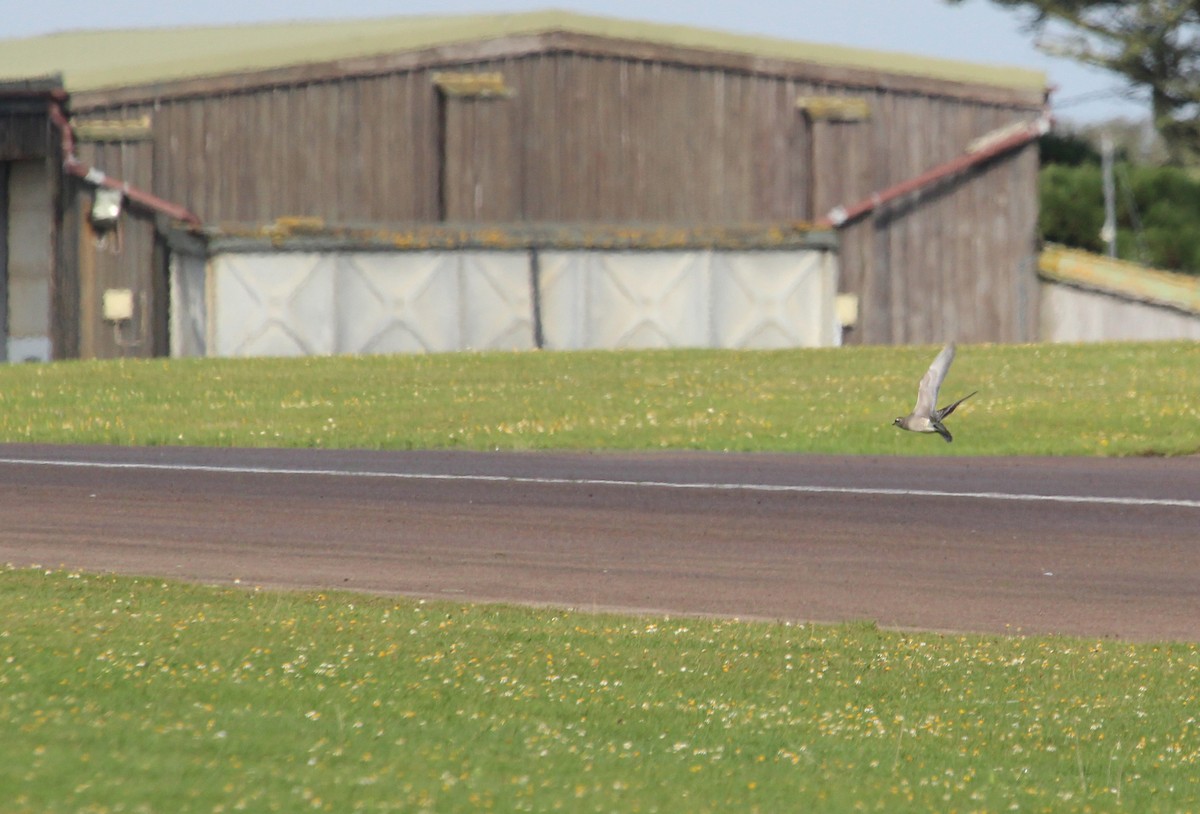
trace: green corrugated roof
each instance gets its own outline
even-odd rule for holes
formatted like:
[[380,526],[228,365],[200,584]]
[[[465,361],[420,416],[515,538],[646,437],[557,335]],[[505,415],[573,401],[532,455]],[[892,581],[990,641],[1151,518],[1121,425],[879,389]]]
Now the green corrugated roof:
[[1011,88],[1041,90],[1045,85],[1045,74],[1033,70],[982,65],[908,55],[721,32],[685,26],[637,22],[557,11],[494,15],[416,16],[334,21],[312,21],[201,27],[76,31],[0,41],[0,77],[21,77],[62,73],[67,91],[75,92],[277,68],[301,64],[406,51],[505,36],[563,30],[571,32],[830,65],[884,70],[898,73]]

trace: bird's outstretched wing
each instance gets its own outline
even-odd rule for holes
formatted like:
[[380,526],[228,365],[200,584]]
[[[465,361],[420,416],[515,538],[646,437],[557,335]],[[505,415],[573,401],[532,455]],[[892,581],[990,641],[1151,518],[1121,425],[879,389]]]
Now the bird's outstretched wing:
[[936,409],[936,402],[941,384],[955,356],[955,344],[947,344],[938,354],[921,380],[919,386],[918,396],[913,415],[931,417]]

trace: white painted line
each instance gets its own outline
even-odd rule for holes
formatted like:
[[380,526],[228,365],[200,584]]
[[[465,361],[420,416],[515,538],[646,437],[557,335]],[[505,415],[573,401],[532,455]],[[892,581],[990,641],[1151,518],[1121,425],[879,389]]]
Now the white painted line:
[[994,492],[982,492],[774,484],[698,483],[664,481],[538,477],[503,475],[387,472],[383,471],[199,465],[137,462],[108,462],[41,459],[0,458],[0,465],[21,465],[89,469],[195,472],[231,474],[310,476],[352,478],[513,483],[525,484],[706,490],[778,493],[870,495],[894,497],[959,498],[1002,501],[1117,505],[1130,506],[1200,508],[1200,500],[1077,495],[1052,495]]

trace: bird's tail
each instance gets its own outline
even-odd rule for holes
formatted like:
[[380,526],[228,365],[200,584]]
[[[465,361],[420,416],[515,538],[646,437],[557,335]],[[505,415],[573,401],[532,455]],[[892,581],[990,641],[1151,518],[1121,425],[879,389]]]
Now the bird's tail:
[[960,404],[969,398],[978,393],[978,391],[975,391],[963,397],[944,408],[937,411],[937,419],[940,421],[951,415]]

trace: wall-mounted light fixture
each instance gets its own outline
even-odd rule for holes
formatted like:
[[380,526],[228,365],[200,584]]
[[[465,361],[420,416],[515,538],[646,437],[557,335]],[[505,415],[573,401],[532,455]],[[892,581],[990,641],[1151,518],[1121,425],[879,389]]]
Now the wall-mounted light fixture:
[[124,196],[122,190],[105,187],[97,187],[94,192],[93,202],[90,215],[90,219],[94,229],[100,232],[104,232],[116,227],[119,221],[124,201]]

